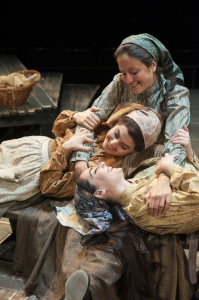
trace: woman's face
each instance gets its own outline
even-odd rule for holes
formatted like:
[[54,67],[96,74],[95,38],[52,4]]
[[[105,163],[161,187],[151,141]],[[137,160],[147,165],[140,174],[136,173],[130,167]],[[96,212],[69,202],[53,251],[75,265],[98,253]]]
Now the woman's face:
[[152,86],[156,79],[156,62],[157,61],[153,60],[152,64],[149,68],[139,60],[131,57],[125,54],[118,57],[117,61],[118,63],[119,69],[122,74],[122,78],[124,82],[128,84],[132,89],[135,94],[139,94],[141,93],[148,88]]
[[135,144],[134,142],[128,133],[128,130],[126,126],[124,125],[117,125],[108,131],[108,132],[103,143],[103,148],[106,153],[111,154],[118,156],[123,156],[127,154],[135,152]]
[[113,194],[113,192],[116,188],[117,184],[119,186],[122,181],[125,180],[122,168],[114,168],[106,166],[106,162],[101,162],[97,167],[93,167],[88,169],[82,172],[80,176],[81,180],[89,180],[90,183],[96,186],[97,190],[104,191],[106,191],[106,195],[103,196],[105,196]]

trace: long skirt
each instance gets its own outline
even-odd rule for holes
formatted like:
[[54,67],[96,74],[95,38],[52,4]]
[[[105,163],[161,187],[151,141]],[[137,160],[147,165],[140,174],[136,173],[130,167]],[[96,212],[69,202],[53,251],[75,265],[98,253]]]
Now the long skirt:
[[45,164],[49,161],[48,152],[48,144],[51,138],[40,136],[32,136],[11,140],[5,141],[1,143],[0,148],[0,203],[3,203],[11,201],[23,201],[33,196],[39,192],[39,175],[41,170]]
[[[14,268],[18,271],[23,272],[27,279],[25,287],[25,291],[36,295],[39,299],[46,300],[57,300],[63,295],[65,283],[69,276],[75,271],[79,269],[85,270],[90,275],[90,289],[93,300],[120,300],[117,294],[120,287],[120,279],[123,273],[123,269],[119,260],[111,253],[107,253],[101,250],[87,251],[85,256],[84,249],[80,244],[81,235],[73,229],[61,225],[56,218],[56,211],[54,205],[62,206],[67,204],[62,202],[54,202],[49,197],[47,200],[32,207],[26,208],[19,216],[17,226],[17,232],[16,245],[14,259]],[[168,235],[160,236],[158,235],[150,241],[151,245],[158,245],[162,246],[151,251],[147,258],[151,262],[160,262],[161,266],[154,275],[154,288],[155,294],[163,300],[189,300],[193,294],[193,288],[189,279],[188,262],[181,243],[175,235]]]

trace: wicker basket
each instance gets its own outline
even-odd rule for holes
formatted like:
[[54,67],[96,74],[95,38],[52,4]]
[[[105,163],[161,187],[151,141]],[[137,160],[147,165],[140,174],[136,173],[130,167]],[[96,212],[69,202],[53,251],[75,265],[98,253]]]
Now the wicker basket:
[[[24,104],[27,100],[34,86],[37,82],[36,81],[27,85],[21,86],[23,87],[5,88],[0,88],[0,107],[10,107],[19,105]],[[24,74],[25,76],[29,74],[36,74],[40,75],[41,74],[37,71],[33,70],[23,70],[25,71],[14,72],[17,73]],[[6,74],[5,76],[9,75],[10,74]]]

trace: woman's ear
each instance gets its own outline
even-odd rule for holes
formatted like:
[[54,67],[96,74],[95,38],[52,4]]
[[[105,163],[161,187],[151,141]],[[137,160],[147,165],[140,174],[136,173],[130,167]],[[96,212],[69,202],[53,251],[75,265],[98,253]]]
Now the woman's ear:
[[106,190],[98,190],[94,192],[96,193],[92,194],[96,197],[100,199],[104,199],[106,192]]
[[157,64],[154,58],[151,65],[152,69],[152,71],[155,72],[157,67]]

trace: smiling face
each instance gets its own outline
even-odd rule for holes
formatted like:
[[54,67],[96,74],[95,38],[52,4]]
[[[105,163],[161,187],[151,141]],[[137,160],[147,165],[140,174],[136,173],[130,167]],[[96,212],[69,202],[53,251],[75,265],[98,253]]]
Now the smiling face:
[[156,63],[154,59],[153,60],[151,67],[148,67],[139,60],[131,57],[126,54],[125,54],[118,57],[117,60],[120,72],[122,73],[122,77],[123,81],[129,85],[133,90],[134,94],[139,94],[143,92],[145,90],[153,85],[156,79]]
[[134,147],[135,149],[135,144],[128,132],[128,130],[126,126],[124,125],[117,125],[108,131],[108,132],[103,143],[103,148],[106,153],[112,154],[118,156],[123,156],[127,154],[135,152]]
[[123,172],[122,168],[114,168],[106,166],[106,162],[102,162],[96,167],[91,168],[84,170],[80,176],[80,180],[85,181],[83,180],[88,180],[92,185],[96,186],[97,191],[93,194],[101,199],[108,198],[117,200],[120,194],[119,190],[117,194],[117,187],[120,187],[125,181]]

